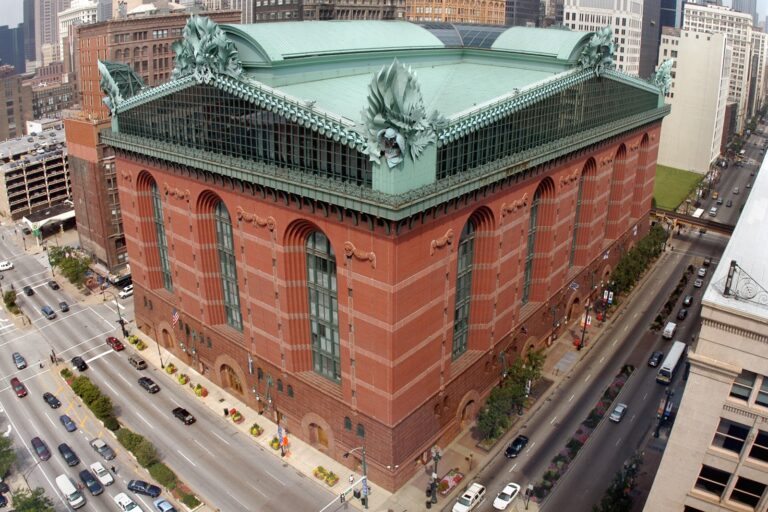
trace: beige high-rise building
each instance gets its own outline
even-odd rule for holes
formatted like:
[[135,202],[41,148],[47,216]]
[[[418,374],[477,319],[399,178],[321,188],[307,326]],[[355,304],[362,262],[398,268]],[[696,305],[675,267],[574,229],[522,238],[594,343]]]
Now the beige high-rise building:
[[721,143],[731,64],[731,49],[727,46],[725,34],[704,34],[665,27],[662,33],[659,60],[659,64],[670,58],[674,59],[672,74],[672,85],[666,100],[672,107],[671,113],[662,125],[658,159],[659,164],[705,174],[721,152]]
[[66,54],[64,46],[64,38],[68,36],[70,27],[93,23],[95,23],[97,18],[97,2],[90,0],[74,0],[69,8],[62,11],[58,14],[59,31],[59,53],[62,57]]
[[498,25],[504,25],[506,14],[506,0],[483,0],[472,2],[464,0],[409,0],[406,4],[406,17],[408,21],[419,22],[441,22]]
[[643,0],[565,0],[563,8],[563,24],[573,30],[586,32],[597,31],[606,26],[611,26],[614,31],[616,52],[616,68],[634,76],[638,76],[639,72],[643,11]]
[[683,29],[696,32],[707,33],[724,33],[727,37],[727,44],[732,47],[733,51],[730,74],[729,100],[738,104],[736,115],[736,131],[741,134],[746,127],[748,112],[749,84],[752,50],[752,15],[736,12],[726,7],[711,5],[698,5],[689,3],[685,5]]
[[739,221],[703,295],[701,319],[702,325],[698,340],[689,351],[690,372],[665,452],[644,509],[648,512],[671,511],[682,512],[765,511],[768,506],[768,349],[768,261],[761,249],[768,241],[768,211],[764,199],[768,191],[768,163],[764,162],[757,175]]
[[766,71],[766,64],[768,61],[768,34],[758,30],[753,30],[752,35],[752,59],[750,85],[750,94],[748,100],[748,112],[750,117],[754,117],[765,103],[765,89],[768,78]]

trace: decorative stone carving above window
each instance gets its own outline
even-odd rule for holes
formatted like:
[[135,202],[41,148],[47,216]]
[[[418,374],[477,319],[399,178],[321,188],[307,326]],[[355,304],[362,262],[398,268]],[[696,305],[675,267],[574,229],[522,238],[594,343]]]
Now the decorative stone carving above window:
[[252,224],[259,227],[268,227],[269,231],[274,231],[276,227],[276,221],[274,217],[270,216],[263,218],[254,213],[248,213],[241,206],[237,206],[237,220]]
[[455,235],[453,229],[448,229],[445,234],[441,237],[437,239],[432,239],[430,246],[430,255],[434,255],[437,249],[442,248],[448,245],[452,244]]
[[371,251],[367,252],[357,249],[352,242],[346,241],[344,244],[344,252],[346,257],[349,258],[354,257],[359,260],[364,261],[370,261],[372,269],[376,269],[376,257],[375,253]]

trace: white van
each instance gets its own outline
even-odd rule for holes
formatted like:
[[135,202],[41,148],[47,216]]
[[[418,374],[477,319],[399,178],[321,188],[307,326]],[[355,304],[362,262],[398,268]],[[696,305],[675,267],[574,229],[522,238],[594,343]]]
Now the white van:
[[56,477],[55,481],[59,490],[67,500],[68,504],[75,509],[82,507],[86,504],[85,498],[76,487],[71,479],[66,475],[63,474]]
[[709,216],[716,216],[718,211],[718,208],[713,206],[713,207],[710,208],[709,212]]
[[470,512],[475,510],[480,507],[481,504],[485,499],[486,488],[478,483],[472,483],[469,487],[457,500],[452,509],[452,512]]
[[672,322],[668,322],[665,327],[662,334],[662,337],[666,339],[671,339],[673,338],[676,331],[676,323]]

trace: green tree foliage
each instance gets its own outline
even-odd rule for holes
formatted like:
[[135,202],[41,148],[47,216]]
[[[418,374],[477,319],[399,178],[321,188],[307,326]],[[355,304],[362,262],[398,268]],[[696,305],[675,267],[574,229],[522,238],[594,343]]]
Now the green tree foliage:
[[159,461],[159,455],[156,448],[154,446],[148,439],[142,439],[142,441],[138,444],[133,452],[136,457],[138,462],[142,467],[146,468]]
[[6,475],[16,460],[16,453],[12,446],[13,442],[11,437],[0,436],[0,477]]
[[119,442],[129,451],[133,453],[136,448],[141,442],[144,438],[140,435],[135,433],[127,428],[120,428],[117,432],[116,436]]
[[118,421],[115,416],[108,416],[103,419],[103,423],[105,427],[109,430],[114,432],[120,429],[121,427]]
[[658,224],[652,227],[648,235],[644,238],[631,250],[622,257],[611,275],[611,279],[614,283],[614,292],[623,293],[630,291],[634,286],[639,278],[645,270],[659,255],[662,251],[669,234]]
[[44,489],[38,487],[31,491],[24,489],[19,489],[11,493],[15,512],[54,512],[53,502],[45,495]]
[[636,477],[639,466],[642,461],[639,457],[634,457],[621,471],[619,471],[615,476],[598,505],[593,506],[592,512],[631,512],[633,503],[631,493],[636,485]]
[[93,386],[90,380],[86,377],[81,375],[74,378],[71,385],[73,392],[78,396],[82,397],[83,393],[86,389],[92,388]]
[[176,486],[178,480],[174,472],[164,464],[160,462],[157,462],[148,467],[150,475],[162,486],[169,490],[173,490]]
[[67,254],[71,254],[73,250],[70,246],[59,247],[55,246],[48,248],[48,256],[52,266],[55,267],[59,267],[63,261],[67,258]]
[[98,419],[103,420],[109,417],[113,417],[113,405],[111,400],[109,396],[101,395],[89,404],[90,409]]
[[72,283],[79,286],[82,285],[85,280],[85,275],[89,268],[90,261],[88,258],[75,256],[71,256],[66,258],[58,265],[63,275]]
[[9,290],[3,293],[3,301],[7,309],[12,309],[16,307],[16,292],[12,290]]

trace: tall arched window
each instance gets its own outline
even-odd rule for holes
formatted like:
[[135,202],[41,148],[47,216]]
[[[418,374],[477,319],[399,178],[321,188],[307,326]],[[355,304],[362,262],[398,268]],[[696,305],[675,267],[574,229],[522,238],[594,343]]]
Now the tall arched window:
[[577,196],[576,209],[575,207],[572,241],[569,258],[569,267],[573,267],[575,259],[577,242],[577,237],[580,226],[580,212],[582,204],[582,196],[585,178],[585,173],[582,171],[579,181],[579,186]]
[[167,241],[165,231],[162,204],[158,188],[154,180],[150,185],[150,190],[152,201],[153,218],[157,239],[158,254],[160,262],[160,267],[163,285],[165,289],[172,293],[173,289],[172,278],[169,261]]
[[313,360],[313,368],[315,372],[335,382],[340,382],[341,378],[337,293],[336,262],[335,256],[329,240],[322,232],[315,231],[308,236],[306,244],[307,270],[307,282],[309,298],[309,312],[311,328],[311,344]]
[[237,277],[235,253],[231,220],[223,201],[218,201],[214,213],[216,233],[216,241],[221,271],[220,275],[226,321],[229,326],[242,332],[243,328],[239,297],[239,289]]
[[472,275],[474,252],[474,244],[476,229],[472,220],[468,220],[462,232],[458,248],[458,254],[456,288],[456,293],[452,355],[455,360],[467,350],[468,342],[469,316],[471,299]]
[[538,225],[538,211],[542,194],[542,189],[540,186],[535,192],[531,206],[529,228],[527,244],[527,249],[525,263],[522,299],[522,304],[527,304],[530,297],[535,249],[536,236]]

